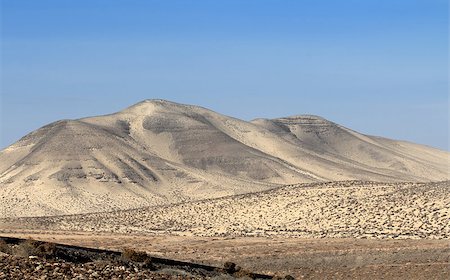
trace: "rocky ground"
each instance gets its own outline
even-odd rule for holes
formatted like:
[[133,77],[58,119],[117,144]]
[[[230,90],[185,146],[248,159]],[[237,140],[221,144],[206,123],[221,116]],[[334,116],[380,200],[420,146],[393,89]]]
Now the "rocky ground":
[[148,234],[165,234],[187,236],[277,236],[319,238],[365,238],[388,239],[450,239],[450,181],[431,183],[381,183],[354,181],[339,182],[319,183],[287,186],[272,190],[242,195],[162,206],[123,211],[109,212],[80,215],[17,219],[0,219],[0,228],[16,228],[29,229]]
[[[413,240],[343,239],[315,239],[272,237],[238,237],[234,238],[216,237],[153,236],[122,234],[102,234],[74,232],[49,232],[37,232],[9,233],[10,236],[24,237],[30,236],[36,239],[81,246],[107,248],[120,252],[127,248],[146,251],[152,256],[181,260],[219,267],[223,267],[226,262],[235,262],[245,270],[268,275],[291,275],[298,279],[402,279],[406,280],[417,279],[450,279],[450,244],[448,240],[441,240],[423,239]],[[109,263],[110,268],[121,270],[122,263]],[[169,271],[171,276],[176,276],[182,273],[179,269]],[[105,263],[97,261],[85,264],[84,267]],[[184,270],[185,275],[195,277],[196,273]],[[215,279],[230,279],[229,275],[221,275]],[[132,274],[135,268],[129,267]],[[156,272],[147,272],[149,276]]]
[[41,259],[27,258],[8,255],[0,255],[0,261],[1,265],[0,272],[0,279],[72,279],[84,280],[91,279],[182,279],[203,279],[202,277],[189,274],[180,270],[154,272],[147,269],[143,269],[136,266],[124,266],[124,265],[105,262],[94,262],[83,264],[78,264],[62,261],[46,261]]
[[267,275],[256,274],[242,268],[231,262],[224,263],[221,267],[216,267],[149,256],[146,252],[126,248],[121,252],[86,248],[54,243],[32,240],[33,239],[23,240],[11,238],[0,237],[0,279],[76,279],[81,280],[90,279],[218,279],[292,279],[292,276],[282,277],[274,277]]
[[[161,206],[122,211],[63,216],[0,219],[0,234],[25,238],[32,236],[37,239],[90,247],[122,250],[127,247],[144,251],[155,256],[219,266],[229,261],[236,262],[247,270],[270,275],[292,275],[300,279],[450,279],[450,182],[420,183],[383,183],[352,181],[292,185],[261,192]],[[119,279],[160,279],[164,277],[206,277],[187,271],[171,271],[160,276],[161,271],[144,271],[118,263],[87,262],[82,264],[68,264],[73,277],[89,274],[87,279],[93,278],[89,271],[111,274],[102,278],[114,277],[121,272]],[[19,256],[2,255],[2,278],[7,279],[50,276],[65,262],[56,261],[44,262]],[[43,269],[48,266],[46,273],[41,274],[41,268],[35,271],[41,264]],[[24,276],[16,276],[22,271],[29,273]]]

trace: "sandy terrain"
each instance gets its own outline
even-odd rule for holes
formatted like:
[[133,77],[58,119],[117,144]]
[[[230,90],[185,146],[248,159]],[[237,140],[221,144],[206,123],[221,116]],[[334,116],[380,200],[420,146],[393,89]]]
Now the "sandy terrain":
[[328,237],[395,239],[450,239],[450,182],[430,183],[380,183],[352,181],[344,182],[318,183],[282,187],[263,192],[163,206],[143,208],[132,210],[65,216],[10,219],[0,219],[0,228],[81,231],[150,234],[168,234],[184,236],[287,236],[323,238]]
[[428,147],[405,142],[364,135],[319,117],[307,115],[268,120],[260,119],[248,122],[225,116],[200,107],[178,104],[161,100],[147,100],[117,113],[105,116],[55,122],[33,132],[0,152],[0,217],[40,216],[100,212],[176,203],[260,191],[287,184],[343,180],[400,181],[437,181],[449,179],[449,153]]
[[132,248],[146,251],[153,255],[220,266],[227,261],[232,261],[246,269],[261,273],[281,275],[291,274],[298,279],[448,279],[450,275],[450,245],[449,240],[382,240],[360,239],[318,239],[267,237],[239,237],[233,238],[213,237],[160,236],[107,234],[79,232],[62,232],[16,231],[15,233],[1,234],[18,237],[32,237],[36,239],[75,245],[120,250],[127,248]]

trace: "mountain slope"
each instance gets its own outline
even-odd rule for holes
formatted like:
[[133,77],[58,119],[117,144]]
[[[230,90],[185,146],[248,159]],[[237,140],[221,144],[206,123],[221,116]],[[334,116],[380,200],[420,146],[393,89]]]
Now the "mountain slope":
[[449,153],[420,145],[363,135],[316,116],[297,116],[272,120],[262,119],[247,122],[219,114],[201,107],[178,104],[162,100],[146,100],[115,114],[74,120],[63,120],[45,126],[29,134],[0,153],[0,217],[68,214],[125,209],[164,204],[264,190],[282,184],[356,179],[382,181],[436,181],[449,179],[448,165]]
[[[423,181],[432,180],[444,180],[449,177],[448,168],[449,153],[424,146],[405,142],[386,139],[379,137],[369,136],[361,134],[319,117],[306,115],[272,120],[257,120],[253,122],[271,131],[275,131],[285,139],[297,147],[301,147],[313,153],[315,157],[320,157],[333,162],[339,166],[352,167],[358,169],[355,173],[360,177],[367,172],[372,173],[374,177],[387,176],[389,180]],[[369,175],[366,179],[371,179]],[[333,180],[336,178],[328,178]]]

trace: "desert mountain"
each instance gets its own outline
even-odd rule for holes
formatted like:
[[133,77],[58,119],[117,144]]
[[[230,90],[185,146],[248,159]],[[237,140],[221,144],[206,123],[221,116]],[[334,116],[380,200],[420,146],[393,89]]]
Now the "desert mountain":
[[161,100],[146,100],[115,114],[74,120],[63,120],[45,126],[27,135],[14,144],[0,152],[0,217],[31,216],[84,213],[134,208],[260,191],[280,185],[308,182],[347,180],[396,181],[437,181],[450,179],[448,170],[450,153],[425,146],[361,134],[319,117],[307,115],[275,119],[259,119],[249,122],[225,116],[197,106],[184,105]]

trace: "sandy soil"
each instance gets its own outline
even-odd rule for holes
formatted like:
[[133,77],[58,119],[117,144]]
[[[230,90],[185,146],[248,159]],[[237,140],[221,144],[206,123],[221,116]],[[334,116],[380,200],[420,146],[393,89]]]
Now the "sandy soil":
[[450,182],[430,183],[382,183],[350,181],[289,186],[263,192],[156,207],[81,215],[10,219],[0,219],[0,228],[8,228],[126,233],[149,234],[167,234],[185,236],[267,236],[308,237],[319,238],[330,237],[392,239],[450,239]]
[[126,235],[114,234],[95,234],[83,232],[61,232],[18,231],[1,234],[18,237],[31,237],[36,239],[84,246],[122,250],[124,248],[132,248],[146,251],[154,255],[221,266],[225,261],[232,261],[245,268],[256,272],[281,275],[290,274],[299,279],[446,279],[450,276],[450,245],[449,240],[378,240],[356,239],[317,239],[269,237],[246,237],[228,238],[165,236]]

